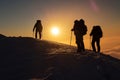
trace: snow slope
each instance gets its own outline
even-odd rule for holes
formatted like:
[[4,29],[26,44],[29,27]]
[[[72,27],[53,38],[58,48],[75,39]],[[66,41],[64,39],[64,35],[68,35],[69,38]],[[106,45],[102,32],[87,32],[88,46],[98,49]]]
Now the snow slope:
[[101,56],[100,57],[96,57],[96,54],[89,50],[86,50],[86,51],[85,55],[83,55],[76,53],[76,47],[54,42],[42,40],[39,40],[28,37],[5,37],[0,39],[0,55],[1,53],[0,60],[1,65],[0,68],[0,72],[2,73],[0,78],[3,80],[120,80],[120,61],[117,59],[113,58],[113,57],[101,54]]

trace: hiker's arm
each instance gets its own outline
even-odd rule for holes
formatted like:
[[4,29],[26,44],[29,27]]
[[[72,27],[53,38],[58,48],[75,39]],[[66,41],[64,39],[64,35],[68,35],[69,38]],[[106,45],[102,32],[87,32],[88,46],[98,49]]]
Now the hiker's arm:
[[33,33],[35,28],[36,28],[36,23],[33,28]]
[[76,30],[75,29],[75,24],[71,30],[72,31]]
[[71,31],[74,31],[74,29],[71,29]]
[[93,29],[90,34],[91,37],[93,34]]

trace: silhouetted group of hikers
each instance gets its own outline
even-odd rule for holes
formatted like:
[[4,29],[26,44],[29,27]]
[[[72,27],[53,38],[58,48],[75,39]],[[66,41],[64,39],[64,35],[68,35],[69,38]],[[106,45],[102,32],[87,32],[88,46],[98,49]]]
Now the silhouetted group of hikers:
[[[78,20],[75,20],[74,23],[73,29],[70,30],[75,32],[74,33],[76,38],[77,49],[78,47],[77,52],[84,52],[85,50],[83,39],[83,36],[87,34],[87,26],[85,25],[85,21],[82,19]],[[92,48],[94,52],[100,52],[100,39],[102,36],[103,35],[101,27],[98,25],[97,26],[93,26],[93,28],[90,34],[91,37],[92,35]],[[95,45],[96,47],[97,45],[97,51],[96,49]]]
[[[70,30],[73,31],[74,31],[74,33],[76,40],[77,48],[77,52],[84,52],[85,50],[84,41],[83,40],[83,36],[87,34],[87,26],[85,25],[85,21],[82,19],[78,20],[76,20],[74,21],[74,25],[72,29]],[[92,38],[92,43],[91,41],[93,51],[96,52],[98,52],[99,54],[100,50],[100,39],[103,35],[103,33],[101,28],[98,24],[97,26],[93,26],[93,28],[90,34],[90,35]],[[33,31],[33,33],[35,29],[35,37],[37,40],[37,35],[39,32],[39,39],[41,39],[42,35],[42,31],[43,27],[41,23],[41,20],[37,20],[37,21],[34,26]]]

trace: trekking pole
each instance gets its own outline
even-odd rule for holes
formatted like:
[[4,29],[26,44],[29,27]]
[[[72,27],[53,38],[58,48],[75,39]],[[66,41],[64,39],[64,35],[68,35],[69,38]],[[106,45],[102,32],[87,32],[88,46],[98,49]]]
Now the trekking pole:
[[33,34],[33,39],[34,37],[34,30],[32,36]]
[[91,42],[91,35],[90,37],[90,41],[89,39],[90,43],[90,51],[92,47]]
[[72,32],[71,30],[70,41],[70,45],[71,47],[72,37]]

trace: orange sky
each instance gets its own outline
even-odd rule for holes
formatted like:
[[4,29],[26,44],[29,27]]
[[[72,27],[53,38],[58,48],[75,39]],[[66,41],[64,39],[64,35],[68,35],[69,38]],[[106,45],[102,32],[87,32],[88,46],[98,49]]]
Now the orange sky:
[[[69,44],[70,42],[70,31],[73,26],[74,20],[83,18],[85,20],[85,24],[86,24],[88,28],[88,32],[86,36],[84,38],[86,47],[89,48],[90,40],[89,34],[91,30],[93,25],[99,25],[102,27],[103,31],[103,35],[104,35],[102,43],[103,45],[111,43],[111,42],[107,40],[112,40],[112,46],[113,45],[116,43],[120,44],[119,43],[120,31],[120,22],[119,24],[120,18],[120,11],[119,7],[120,3],[120,0],[56,0],[32,0],[34,1],[24,0],[17,1],[15,0],[11,1],[7,0],[4,0],[0,2],[0,14],[1,12],[0,19],[0,33],[9,36],[26,36],[33,37],[32,29],[37,19],[41,19],[43,26],[43,35],[42,39],[54,41],[59,42],[63,42]],[[60,29],[60,33],[58,36],[54,36],[50,33],[50,29],[54,26],[58,26],[58,28]],[[75,41],[74,38],[74,34],[73,37],[72,43],[74,46]],[[103,49],[107,47],[103,46],[104,47]],[[115,39],[115,43],[114,41]]]

